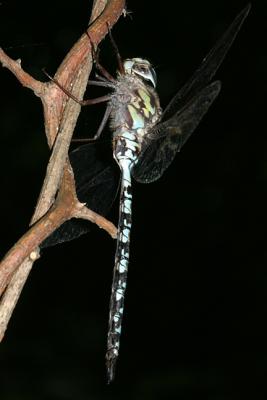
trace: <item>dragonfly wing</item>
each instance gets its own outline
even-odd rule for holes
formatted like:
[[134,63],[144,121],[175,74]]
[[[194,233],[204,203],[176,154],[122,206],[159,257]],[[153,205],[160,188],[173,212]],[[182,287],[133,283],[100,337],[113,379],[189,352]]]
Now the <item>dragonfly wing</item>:
[[238,15],[221,38],[217,42],[204,59],[199,67],[192,76],[179,91],[174,97],[164,111],[162,116],[162,120],[167,120],[173,115],[176,110],[180,108],[186,103],[187,103],[192,96],[199,91],[209,83],[218,69],[231,46],[244,21],[248,14],[251,7],[249,3]]
[[[107,155],[102,146],[97,143],[93,143],[81,146],[70,153],[69,156],[75,178],[77,196],[81,203],[86,203],[89,208],[102,215],[106,215],[113,203],[116,197],[118,189],[120,172],[115,163],[112,166],[113,160],[107,159]],[[41,248],[53,246],[59,243],[72,240],[91,230],[96,225],[86,220],[78,219],[74,218],[64,223],[51,235],[42,243]]]
[[221,86],[219,81],[215,81],[203,89],[196,95],[180,110],[169,120],[158,124],[149,132],[149,136],[142,150],[137,163],[132,172],[133,177],[139,182],[144,183],[149,183],[159,179],[171,163],[177,153],[188,139],[195,129],[219,93]]

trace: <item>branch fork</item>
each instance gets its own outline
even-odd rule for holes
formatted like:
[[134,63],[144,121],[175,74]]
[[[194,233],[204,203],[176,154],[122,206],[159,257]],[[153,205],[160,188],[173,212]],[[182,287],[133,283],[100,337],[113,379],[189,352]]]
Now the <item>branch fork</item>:
[[[80,203],[76,194],[74,177],[68,158],[68,150],[81,106],[71,99],[53,82],[43,83],[35,79],[22,69],[20,60],[12,60],[0,47],[0,61],[3,67],[8,68],[20,82],[24,86],[32,90],[42,101],[44,112],[45,132],[49,146],[52,150],[41,192],[31,221],[30,228],[7,253],[0,264],[0,342],[4,336],[8,323],[34,262],[39,258],[39,245],[64,222],[71,218],[81,218],[89,220],[108,232],[115,239],[117,231],[115,226],[103,217],[88,209],[85,204]],[[91,44],[96,47],[108,32],[108,27],[113,27],[125,8],[125,0],[95,0],[89,26],[87,32],[83,34],[67,55],[55,74],[55,79],[76,97],[82,100],[87,84],[89,74],[92,68]]]

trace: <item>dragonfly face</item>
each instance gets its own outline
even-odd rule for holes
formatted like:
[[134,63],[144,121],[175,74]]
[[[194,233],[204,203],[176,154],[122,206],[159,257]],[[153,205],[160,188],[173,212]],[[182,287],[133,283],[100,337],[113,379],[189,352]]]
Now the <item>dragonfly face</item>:
[[156,75],[155,71],[149,61],[139,58],[134,58],[132,59],[126,59],[123,63],[125,74],[135,75],[135,76],[139,77],[148,82],[152,84],[155,89],[156,85],[156,81],[157,83]]

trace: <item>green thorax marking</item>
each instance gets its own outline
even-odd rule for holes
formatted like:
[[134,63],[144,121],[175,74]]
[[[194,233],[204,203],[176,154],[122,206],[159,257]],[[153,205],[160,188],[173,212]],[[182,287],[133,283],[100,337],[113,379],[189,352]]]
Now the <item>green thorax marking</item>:
[[156,94],[151,89],[151,93],[147,88],[137,88],[134,94],[135,94],[131,102],[128,106],[128,110],[132,120],[131,129],[139,129],[146,128],[147,125],[153,125],[158,120],[160,113],[160,108],[158,98]]

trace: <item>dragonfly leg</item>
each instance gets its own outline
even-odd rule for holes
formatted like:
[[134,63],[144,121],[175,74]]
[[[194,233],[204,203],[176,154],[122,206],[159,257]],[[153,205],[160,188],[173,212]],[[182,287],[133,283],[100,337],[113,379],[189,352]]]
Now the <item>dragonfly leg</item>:
[[118,47],[112,34],[110,28],[109,24],[107,22],[108,27],[109,35],[112,46],[116,55],[119,69],[119,71],[122,75],[123,74],[125,73],[123,64],[122,60]]
[[[94,99],[91,99],[79,101],[79,104],[82,106],[84,106],[96,104],[109,101],[111,99],[111,95],[103,95],[105,96],[101,96]],[[75,100],[73,97],[72,98]]]
[[99,138],[104,128],[105,127],[110,115],[111,111],[111,106],[109,105],[107,105],[103,118],[99,127],[96,133],[93,138],[95,140]]
[[99,98],[84,100],[80,100],[69,91],[60,84],[56,79],[52,77],[43,69],[43,71],[48,78],[53,82],[69,97],[82,106],[86,106],[96,104],[103,102],[109,101],[111,97],[111,95],[106,95],[98,97]]
[[110,115],[111,110],[111,106],[108,105],[106,108],[103,118],[99,127],[95,135],[91,138],[82,138],[72,139],[72,142],[93,142],[97,140],[100,136],[107,122]]
[[94,44],[91,39],[89,34],[86,30],[86,33],[89,39],[91,46],[92,52],[92,56],[95,63],[96,67],[105,78],[110,82],[116,83],[116,79],[100,64],[99,59],[99,51],[96,51],[95,48]]
[[96,80],[88,80],[88,85],[90,85],[102,87],[114,88],[114,84],[110,82],[109,82],[105,79],[97,75],[96,78],[100,80],[94,81]]

